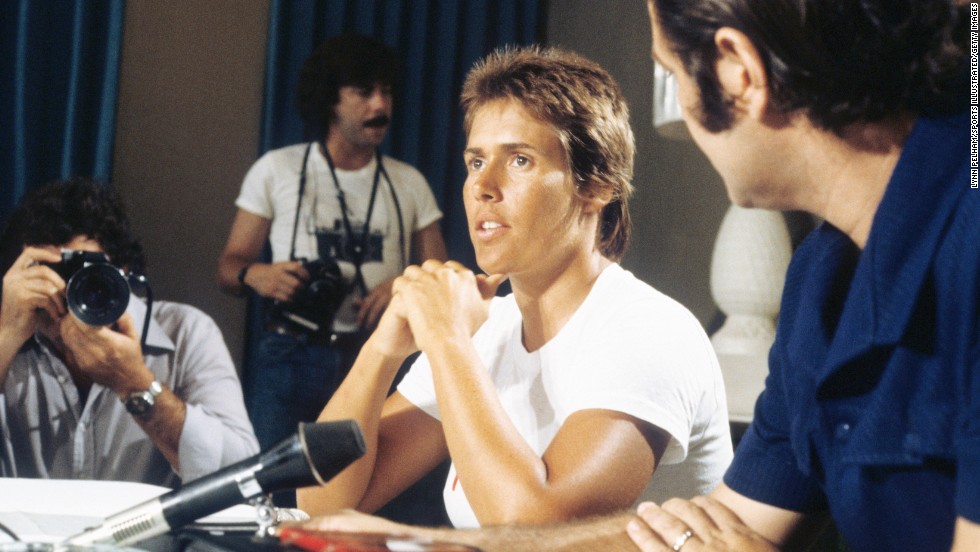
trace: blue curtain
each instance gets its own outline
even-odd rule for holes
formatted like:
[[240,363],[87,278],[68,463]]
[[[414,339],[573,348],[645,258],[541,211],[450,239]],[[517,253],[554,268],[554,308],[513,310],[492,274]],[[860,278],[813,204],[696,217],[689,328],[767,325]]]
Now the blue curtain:
[[106,181],[110,179],[123,22],[124,0],[55,1],[8,0],[0,11],[0,54],[3,60],[0,81],[0,201],[0,221],[4,220],[24,192],[52,179],[78,175],[92,177]]

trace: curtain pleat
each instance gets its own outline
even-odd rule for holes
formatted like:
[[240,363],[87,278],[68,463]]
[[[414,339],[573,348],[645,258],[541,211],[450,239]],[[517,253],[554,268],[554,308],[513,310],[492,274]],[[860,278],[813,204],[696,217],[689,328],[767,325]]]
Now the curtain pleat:
[[37,2],[29,0],[10,0],[0,12],[0,54],[3,60],[3,75],[0,79],[0,201],[1,221],[25,192],[51,179],[80,175],[108,181],[111,171],[124,10],[124,0],[90,0]]

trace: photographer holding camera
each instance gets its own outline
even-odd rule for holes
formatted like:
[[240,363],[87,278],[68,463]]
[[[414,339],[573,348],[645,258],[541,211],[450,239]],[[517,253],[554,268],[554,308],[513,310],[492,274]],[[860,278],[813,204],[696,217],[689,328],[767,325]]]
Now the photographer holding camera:
[[[246,176],[236,203],[238,209],[226,246],[218,262],[217,280],[223,291],[242,296],[249,288],[270,301],[265,333],[260,337],[258,352],[250,360],[245,379],[246,403],[261,446],[268,446],[289,435],[299,421],[314,421],[332,394],[391,299],[391,284],[408,263],[429,259],[446,260],[445,247],[439,226],[440,213],[426,179],[412,166],[378,152],[390,122],[397,61],[394,51],[371,38],[347,33],[327,40],[306,60],[298,82],[299,109],[311,141],[267,152],[255,163]],[[271,243],[272,263],[257,262],[267,240]]]
[[72,479],[127,480],[174,487],[256,453],[258,448],[241,399],[241,390],[230,355],[213,320],[191,306],[162,301],[149,305],[131,294],[126,273],[139,273],[143,263],[142,248],[133,235],[117,194],[112,187],[83,179],[49,183],[28,194],[6,222],[0,246],[0,264],[4,273],[0,307],[0,472],[3,476]]

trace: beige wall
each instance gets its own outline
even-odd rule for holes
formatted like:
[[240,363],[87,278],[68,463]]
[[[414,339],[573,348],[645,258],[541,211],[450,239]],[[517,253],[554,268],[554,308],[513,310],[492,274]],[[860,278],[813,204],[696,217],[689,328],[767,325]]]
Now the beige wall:
[[572,49],[602,64],[620,84],[631,108],[631,120],[637,143],[634,183],[636,193],[630,206],[634,230],[631,246],[622,264],[640,278],[686,305],[707,328],[716,315],[716,308],[710,295],[709,282],[710,259],[716,232],[729,203],[720,178],[703,155],[691,141],[672,141],[659,136],[652,127],[652,63],[650,59],[650,29],[645,4],[642,0],[550,0],[547,21],[547,42],[551,45]]
[[265,53],[268,4],[266,0],[168,0],[164,2],[138,0],[127,2],[113,177],[147,251],[148,273],[156,298],[177,300],[195,305],[209,313],[223,330],[237,366],[242,355],[245,311],[244,301],[220,293],[212,277],[234,213],[233,203],[242,179],[257,153]]
[[[170,0],[163,2],[132,0],[127,5],[113,180],[122,192],[148,254],[150,279],[157,297],[190,303],[210,313],[220,325],[237,364],[242,359],[245,301],[221,294],[212,277],[234,213],[233,203],[243,176],[257,154],[268,6],[267,0]],[[631,207],[635,237],[623,264],[646,281],[687,305],[706,327],[717,312],[708,289],[709,262],[715,234],[728,202],[719,179],[693,143],[670,141],[657,136],[650,123],[652,68],[649,59],[649,25],[642,0],[602,0],[600,10],[595,0],[551,0],[546,21],[547,42],[578,51],[606,66],[620,83],[630,103],[638,147],[635,181],[637,191]]]

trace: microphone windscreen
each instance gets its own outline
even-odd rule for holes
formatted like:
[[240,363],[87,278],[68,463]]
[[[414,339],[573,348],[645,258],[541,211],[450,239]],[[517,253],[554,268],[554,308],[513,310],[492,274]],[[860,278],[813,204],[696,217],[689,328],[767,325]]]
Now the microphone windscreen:
[[309,463],[317,473],[321,481],[326,482],[353,462],[361,457],[366,451],[366,447],[363,434],[357,422],[353,420],[343,420],[332,422],[323,422],[311,424],[299,423],[299,435]]

